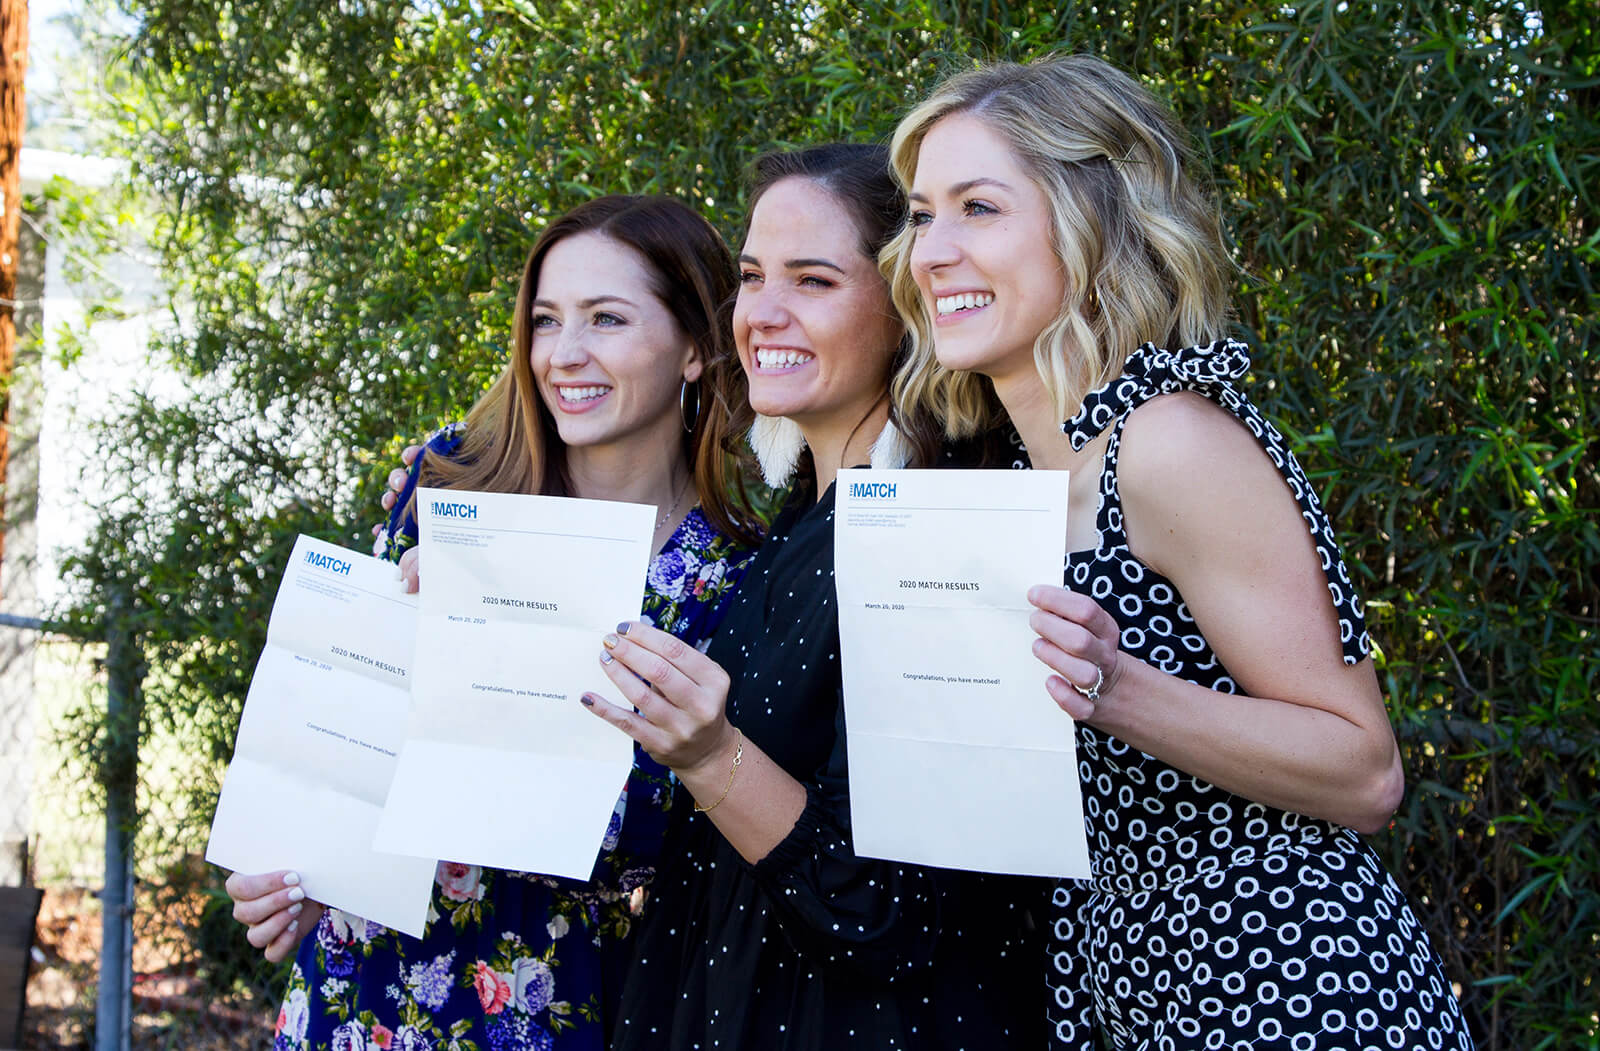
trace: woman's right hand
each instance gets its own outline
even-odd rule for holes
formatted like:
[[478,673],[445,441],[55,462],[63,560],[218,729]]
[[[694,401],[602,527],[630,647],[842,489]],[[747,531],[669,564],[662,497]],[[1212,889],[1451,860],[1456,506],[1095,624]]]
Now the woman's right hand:
[[232,873],[225,882],[225,889],[234,902],[233,917],[248,927],[246,938],[252,946],[262,950],[267,961],[276,963],[293,954],[301,938],[320,922],[324,906],[306,897],[298,874],[291,871],[280,870],[262,874]]

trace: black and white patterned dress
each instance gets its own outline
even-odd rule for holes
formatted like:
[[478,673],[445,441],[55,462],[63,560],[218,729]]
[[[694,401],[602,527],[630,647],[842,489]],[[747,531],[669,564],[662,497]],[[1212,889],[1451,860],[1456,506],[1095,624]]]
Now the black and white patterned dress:
[[[1054,894],[1049,966],[1053,1047],[1157,1049],[1471,1048],[1471,1040],[1439,960],[1405,898],[1370,848],[1350,829],[1247,800],[1192,776],[1091,727],[1078,724],[1077,741],[1093,879],[1061,882]],[[1093,597],[1120,623],[1122,650],[1170,674],[1221,692],[1240,691],[1199,630],[1176,587],[1129,551],[1118,488],[1117,457],[1128,414],[1153,397],[1181,390],[1200,392],[1246,424],[1292,490],[1319,553],[1339,620],[1345,663],[1354,665],[1370,651],[1363,613],[1326,515],[1283,439],[1234,385],[1250,367],[1245,346],[1221,340],[1209,346],[1169,352],[1147,344],[1131,356],[1121,377],[1091,394],[1065,429],[1077,449],[1110,428],[1100,487],[1097,551],[1068,556],[1067,586]]]

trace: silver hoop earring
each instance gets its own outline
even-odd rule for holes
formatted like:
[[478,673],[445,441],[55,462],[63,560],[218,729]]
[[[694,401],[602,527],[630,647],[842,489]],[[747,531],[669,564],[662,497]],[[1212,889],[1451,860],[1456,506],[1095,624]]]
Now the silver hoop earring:
[[[698,384],[691,385],[689,381],[684,380],[680,389],[680,415],[685,431],[692,433],[700,415],[701,402]],[[693,410],[689,410],[689,394],[693,390]]]

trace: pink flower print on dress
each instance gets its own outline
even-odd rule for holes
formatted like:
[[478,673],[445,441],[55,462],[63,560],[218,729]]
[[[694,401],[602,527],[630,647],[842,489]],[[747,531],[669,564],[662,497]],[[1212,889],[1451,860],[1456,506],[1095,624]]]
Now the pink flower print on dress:
[[453,901],[464,902],[481,900],[486,892],[482,882],[482,870],[480,866],[440,861],[437,867],[435,878],[445,897]]
[[505,978],[481,961],[477,961],[474,966],[474,987],[485,1013],[491,1015],[499,1014],[511,998],[512,994],[510,985]]

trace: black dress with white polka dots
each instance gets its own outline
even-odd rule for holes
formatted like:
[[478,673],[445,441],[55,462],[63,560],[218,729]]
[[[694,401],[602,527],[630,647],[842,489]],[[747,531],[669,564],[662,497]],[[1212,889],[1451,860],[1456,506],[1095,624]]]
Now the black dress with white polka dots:
[[1038,970],[1044,932],[1034,928],[1048,904],[1048,881],[982,875],[856,857],[851,847],[833,566],[833,489],[817,501],[804,491],[793,496],[749,568],[710,653],[734,678],[727,709],[734,726],[807,788],[807,804],[792,832],[758,864],[747,864],[680,790],[637,942],[637,956],[625,986],[613,1047],[646,1051],[753,1049],[1034,1049],[1045,1043],[1045,993]]
[[[1093,879],[1062,882],[1055,891],[1050,947],[1053,1047],[1171,1049],[1471,1048],[1471,1040],[1439,961],[1404,897],[1369,847],[1349,829],[1237,797],[1081,723],[1077,741]],[[1354,664],[1370,650],[1361,611],[1326,515],[1282,438],[1234,385],[1250,365],[1244,345],[1227,341],[1170,353],[1147,344],[1132,356],[1121,378],[1093,393],[1066,429],[1077,449],[1111,427],[1100,484],[1098,550],[1068,556],[1067,585],[1094,598],[1119,621],[1121,649],[1173,675],[1228,694],[1240,690],[1204,639],[1176,587],[1129,552],[1117,482],[1117,456],[1128,415],[1150,398],[1180,390],[1197,391],[1226,408],[1245,424],[1290,485],[1317,548],[1340,621],[1345,661]]]

